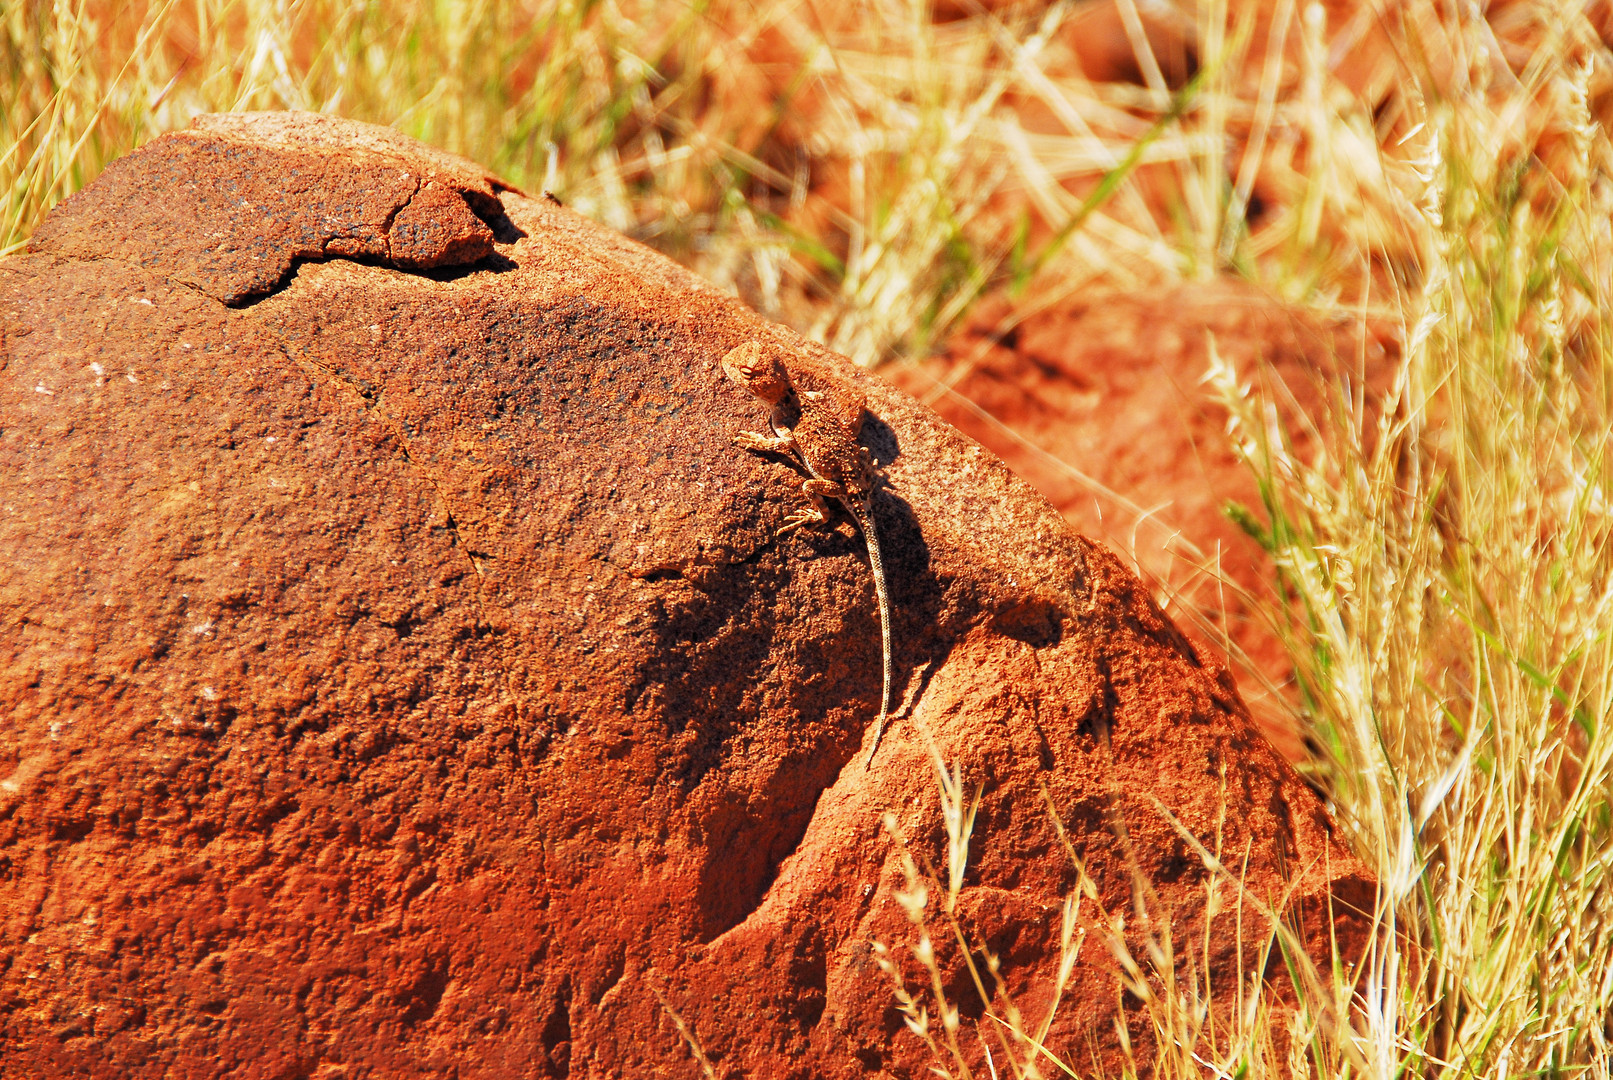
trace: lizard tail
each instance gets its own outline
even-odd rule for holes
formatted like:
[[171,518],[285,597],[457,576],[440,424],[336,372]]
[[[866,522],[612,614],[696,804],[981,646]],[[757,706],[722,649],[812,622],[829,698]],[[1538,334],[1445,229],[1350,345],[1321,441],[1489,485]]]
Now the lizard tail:
[[882,688],[879,711],[874,740],[864,770],[870,767],[878,748],[889,713],[892,671],[891,627],[890,605],[878,537],[869,512],[869,520],[859,522],[862,526],[874,580],[880,620],[882,640]]

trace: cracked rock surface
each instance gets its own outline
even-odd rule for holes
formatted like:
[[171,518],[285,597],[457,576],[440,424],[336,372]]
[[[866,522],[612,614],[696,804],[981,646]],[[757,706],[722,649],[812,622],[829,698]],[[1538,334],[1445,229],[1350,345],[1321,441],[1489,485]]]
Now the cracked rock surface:
[[[131,154],[50,216],[26,252],[0,266],[0,740],[0,1075],[283,1077],[701,1076],[675,1014],[721,1076],[852,1077],[925,1073],[870,942],[882,941],[917,990],[900,850],[880,821],[889,810],[916,855],[945,865],[930,738],[981,794],[959,913],[1034,1024],[1052,993],[1063,904],[1077,877],[1047,811],[1054,806],[1097,888],[1077,920],[1087,938],[1047,1042],[1074,1064],[1118,1071],[1117,1012],[1146,1059],[1147,1022],[1100,939],[1101,910],[1124,916],[1133,953],[1146,956],[1131,871],[1153,882],[1150,913],[1227,987],[1265,921],[1233,899],[1206,929],[1204,866],[1183,831],[1236,864],[1248,896],[1276,905],[1313,946],[1328,937],[1327,904],[1361,904],[1372,887],[1314,795],[1255,732],[1230,678],[1163,619],[1140,582],[987,453],[902,394],[771,323],[647,249],[393,132],[320,116],[208,116]],[[909,703],[864,771],[881,682],[878,623],[863,545],[849,525],[774,540],[773,529],[802,501],[797,471],[730,445],[762,412],[717,366],[725,351],[752,337],[784,344],[870,406],[864,437],[891,481],[875,499],[893,604],[896,681]],[[966,1026],[982,1015],[931,890],[932,937]]]
[[187,285],[232,307],[269,293],[285,280],[296,260],[338,257],[373,261],[403,269],[427,269],[471,264],[494,254],[494,233],[484,219],[502,216],[497,195],[505,187],[468,163],[417,144],[388,129],[355,125],[315,114],[226,114],[200,117],[190,130],[166,134],[109,167],[96,182],[63,203],[36,231],[29,250],[80,260],[132,263],[173,284]]

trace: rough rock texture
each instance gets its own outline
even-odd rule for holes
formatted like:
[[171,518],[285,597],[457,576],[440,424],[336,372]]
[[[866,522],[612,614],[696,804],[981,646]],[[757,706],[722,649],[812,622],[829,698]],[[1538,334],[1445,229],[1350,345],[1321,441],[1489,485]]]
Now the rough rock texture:
[[[1371,887],[1311,792],[1254,731],[1227,674],[1180,636],[1117,559],[1080,537],[1001,463],[908,398],[755,315],[646,249],[388,132],[309,116],[219,117],[155,140],[55,211],[26,254],[0,263],[0,705],[11,719],[0,728],[0,1075],[322,1077],[700,1076],[674,1012],[721,1076],[922,1075],[927,1053],[904,1027],[870,941],[886,942],[918,991],[899,849],[880,821],[889,809],[917,855],[943,864],[937,790],[924,733],[982,794],[959,911],[967,931],[992,948],[1034,1022],[1053,977],[1062,902],[1077,880],[1044,805],[1044,791],[1138,957],[1149,927],[1203,943],[1204,868],[1164,815],[1235,860],[1251,895],[1279,903],[1310,942],[1325,939],[1325,896],[1360,904]],[[898,682],[916,702],[863,771],[880,684],[879,633],[863,546],[849,527],[775,541],[771,530],[800,501],[798,473],[729,445],[761,413],[717,368],[725,351],[753,336],[786,344],[869,397],[865,436],[893,484],[877,502],[893,599]],[[1087,940],[1048,1043],[1075,1062],[1118,1062],[1115,1011],[1125,1008],[1140,1055],[1149,1041],[1136,999],[1120,995],[1092,899],[1079,915]],[[981,1016],[931,891],[928,914],[966,1030]],[[1201,949],[1225,987],[1238,960],[1235,889]],[[1133,909],[1133,867],[1154,883],[1148,921]]]

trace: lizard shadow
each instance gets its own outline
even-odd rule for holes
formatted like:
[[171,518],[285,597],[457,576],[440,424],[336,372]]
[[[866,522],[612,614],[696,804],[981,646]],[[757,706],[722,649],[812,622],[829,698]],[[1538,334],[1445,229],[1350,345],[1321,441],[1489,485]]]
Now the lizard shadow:
[[893,429],[882,420],[865,409],[862,413],[858,443],[868,450],[878,465],[883,468],[894,462],[901,453],[899,441]]
[[[925,615],[925,629],[936,629],[935,619],[942,610],[942,585],[930,571],[930,554],[912,509],[881,473],[875,503],[881,537],[890,534],[889,548],[913,556],[903,568],[910,576],[913,584],[902,600],[905,610]],[[1053,604],[1028,596],[1019,603],[993,613],[990,621],[994,630],[1038,649],[1056,644],[1063,638],[1062,614]],[[902,455],[898,437],[884,421],[865,412],[859,444],[865,446],[882,469]],[[914,663],[924,662],[936,667],[952,649],[952,641],[938,652]],[[916,697],[921,696],[931,677],[926,672]],[[893,607],[898,603],[893,591]]]
[[[879,532],[891,603],[893,680],[897,699],[891,719],[895,721],[908,714],[923,696],[932,679],[956,644],[956,635],[944,625],[945,595],[942,582],[933,571],[931,553],[913,508],[881,470],[869,505]],[[858,440],[883,471],[903,454],[897,434],[885,421],[865,411]],[[917,673],[917,687],[911,686]]]

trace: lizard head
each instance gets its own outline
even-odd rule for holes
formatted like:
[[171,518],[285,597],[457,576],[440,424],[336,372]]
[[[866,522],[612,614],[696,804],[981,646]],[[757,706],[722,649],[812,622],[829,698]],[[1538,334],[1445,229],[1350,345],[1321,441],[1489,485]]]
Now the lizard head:
[[755,341],[750,341],[730,351],[720,362],[724,372],[730,379],[770,405],[776,405],[791,397],[793,388],[786,370],[778,357],[776,348],[769,348]]

